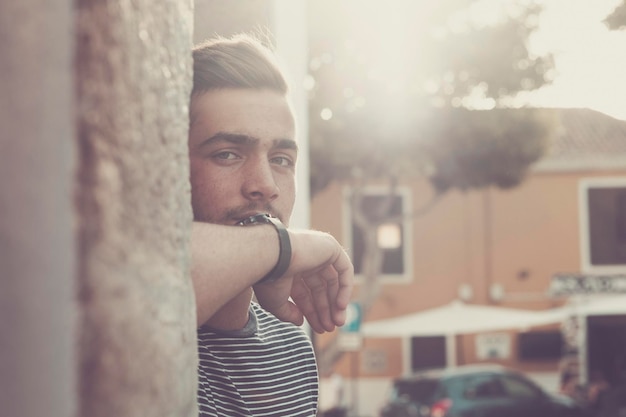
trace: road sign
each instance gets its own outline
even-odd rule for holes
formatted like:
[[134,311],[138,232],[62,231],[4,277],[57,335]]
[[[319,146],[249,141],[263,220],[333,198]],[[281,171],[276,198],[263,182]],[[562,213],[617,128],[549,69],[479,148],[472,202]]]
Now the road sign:
[[361,349],[362,345],[362,339],[363,339],[361,334],[356,332],[340,332],[337,337],[338,337],[338,341],[339,347],[342,351],[357,351]]
[[344,332],[359,332],[362,320],[362,310],[359,304],[355,302],[351,302],[348,306],[346,310],[346,323],[342,326],[341,330]]
[[360,349],[362,345],[362,337],[360,330],[362,319],[362,309],[358,303],[353,302],[348,305],[346,312],[346,323],[342,326],[338,335],[339,339],[338,342],[341,349],[345,351],[355,351]]
[[551,295],[556,296],[561,296],[583,294],[599,294],[603,293],[608,294],[626,293],[626,275],[623,274],[617,275],[562,274],[557,274],[552,277],[550,288]]

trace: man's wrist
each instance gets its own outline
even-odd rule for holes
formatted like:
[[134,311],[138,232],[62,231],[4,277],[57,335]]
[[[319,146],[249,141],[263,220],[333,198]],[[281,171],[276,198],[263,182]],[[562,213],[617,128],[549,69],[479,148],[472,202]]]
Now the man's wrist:
[[279,245],[279,252],[277,262],[270,272],[258,281],[257,284],[262,283],[271,282],[282,276],[287,270],[291,262],[291,254],[292,256],[290,237],[286,227],[280,220],[268,214],[259,214],[248,218],[241,221],[240,224],[244,226],[262,224],[271,224],[275,229],[278,235]]

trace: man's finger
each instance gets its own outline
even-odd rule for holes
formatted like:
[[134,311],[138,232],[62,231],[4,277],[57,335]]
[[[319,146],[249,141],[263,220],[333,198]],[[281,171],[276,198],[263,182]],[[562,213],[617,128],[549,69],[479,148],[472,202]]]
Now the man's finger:
[[287,301],[278,308],[272,312],[278,319],[286,322],[290,322],[298,326],[302,325],[304,321],[303,315],[299,308],[290,301]]
[[353,289],[354,271],[353,265],[345,251],[342,252],[333,265],[337,273],[337,287],[336,294],[333,305],[333,321],[337,326],[341,326],[345,323],[346,315],[346,310],[349,304]]
[[[330,291],[328,286],[337,288],[337,284],[338,274],[330,264],[322,269],[311,279],[307,283],[309,286],[315,307],[321,322],[326,331],[332,331],[335,329],[335,325],[332,315],[332,311],[334,308],[335,301],[334,292],[331,287]],[[330,298],[329,293],[333,294]]]
[[291,297],[302,313],[306,318],[308,323],[313,330],[318,333],[323,333],[324,329],[319,319],[317,312],[314,307],[311,294],[309,290],[302,279],[295,279],[292,288]]

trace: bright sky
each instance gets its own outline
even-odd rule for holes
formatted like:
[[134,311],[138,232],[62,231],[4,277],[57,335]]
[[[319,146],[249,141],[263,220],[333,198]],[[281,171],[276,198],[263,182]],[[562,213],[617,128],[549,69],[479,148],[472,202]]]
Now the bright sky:
[[540,21],[540,28],[536,38],[532,40],[531,47],[539,53],[549,51],[554,54],[557,74],[552,85],[534,94],[529,100],[534,105],[550,107],[585,107],[594,109],[626,121],[626,30],[609,31],[602,21],[621,0],[544,0],[545,10]]
[[[544,10],[540,17],[538,31],[529,39],[531,52],[541,55],[552,53],[555,60],[555,77],[553,83],[537,91],[522,94],[510,104],[540,107],[590,108],[626,121],[626,30],[609,31],[603,21],[622,0],[537,0],[543,2]],[[344,0],[340,3],[345,8],[343,12],[351,17],[345,24],[351,27],[352,34],[361,40],[356,44],[374,45],[363,53],[382,50],[383,56],[376,56],[369,71],[371,78],[385,81],[390,93],[403,87],[414,65],[398,65],[398,59],[427,59],[427,53],[407,55],[404,39],[408,29],[416,25],[415,17],[423,15],[421,8],[433,8],[436,2],[409,0],[396,0],[397,8],[381,9],[379,0]],[[485,0],[474,4],[470,12],[470,18],[488,23],[490,19],[498,20],[504,2],[500,0]],[[395,97],[388,105],[391,114],[402,115],[401,109],[407,107]],[[476,101],[468,100],[469,105],[478,108],[491,108],[494,103],[488,100],[483,102],[479,96]],[[331,109],[325,109],[321,117],[326,120],[332,117]],[[462,14],[459,21],[462,27],[464,18]]]

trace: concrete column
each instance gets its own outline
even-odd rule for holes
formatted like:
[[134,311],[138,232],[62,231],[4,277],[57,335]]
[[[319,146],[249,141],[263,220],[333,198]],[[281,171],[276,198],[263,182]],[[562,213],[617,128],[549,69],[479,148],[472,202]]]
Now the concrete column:
[[0,415],[9,417],[70,416],[192,416],[196,414],[196,376],[195,307],[189,272],[188,240],[191,223],[187,146],[188,106],[191,77],[192,1],[169,0],[165,1],[9,0],[0,3],[0,216]]
[[75,164],[74,123],[72,109],[72,0],[10,0],[0,2],[0,137],[0,415],[9,417],[74,416],[77,410],[77,368],[75,343],[77,331],[75,227],[72,193]]
[[189,239],[192,218],[191,211],[187,141],[188,131],[188,106],[191,82],[192,1],[168,0],[156,2],[149,0],[77,0],[76,9],[76,99],[79,164],[77,172],[76,196],[78,215],[78,270],[81,317],[80,338],[80,415],[84,417],[189,416],[196,414],[197,357],[194,300],[189,273]]

